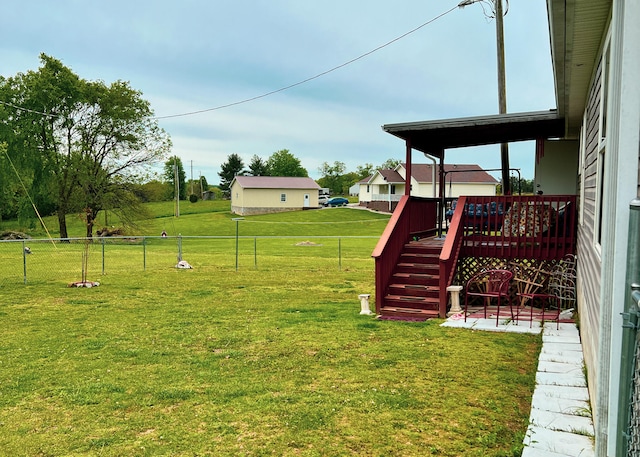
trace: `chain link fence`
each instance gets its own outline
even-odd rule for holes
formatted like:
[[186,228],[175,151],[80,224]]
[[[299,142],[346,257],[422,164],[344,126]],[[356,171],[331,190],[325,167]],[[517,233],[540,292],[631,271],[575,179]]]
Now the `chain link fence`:
[[638,332],[636,336],[635,349],[635,368],[633,374],[631,389],[630,410],[630,418],[629,427],[627,431],[628,443],[627,455],[630,457],[640,457],[640,362],[640,332]]
[[150,237],[121,237],[53,239],[6,240],[0,241],[0,285],[21,283],[30,284],[41,282],[63,281],[69,284],[83,280],[99,281],[100,276],[116,272],[138,272],[177,268],[180,261],[193,268],[258,270],[281,269],[317,269],[370,268],[374,265],[370,256],[379,237],[236,237],[232,236],[220,237],[163,237],[154,236]]

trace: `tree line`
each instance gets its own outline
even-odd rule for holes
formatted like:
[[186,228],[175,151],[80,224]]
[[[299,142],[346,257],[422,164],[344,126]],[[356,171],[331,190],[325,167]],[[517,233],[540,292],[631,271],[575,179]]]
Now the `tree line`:
[[[283,149],[274,153],[265,160],[257,155],[251,157],[249,164],[245,166],[243,159],[237,154],[230,154],[221,166],[220,177],[220,188],[224,193],[228,193],[232,182],[235,176],[267,176],[290,177],[309,177],[308,172],[301,164],[300,160],[287,149]],[[380,169],[395,168],[401,161],[396,159],[389,159],[377,168],[369,163],[357,167],[355,172],[348,172],[344,162],[336,161],[332,164],[325,162],[318,168],[321,176],[317,181],[320,187],[328,188],[333,195],[347,195],[351,186],[363,179],[372,175],[375,170]]]

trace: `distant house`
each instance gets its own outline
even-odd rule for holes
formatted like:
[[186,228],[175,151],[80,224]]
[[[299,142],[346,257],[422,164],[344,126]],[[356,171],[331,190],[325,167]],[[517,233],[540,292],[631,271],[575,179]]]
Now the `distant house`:
[[[373,175],[359,182],[359,199],[360,205],[384,211],[392,211],[405,190],[406,164],[400,164],[394,169],[388,169],[376,170]],[[462,195],[471,195],[488,196],[495,195],[498,181],[476,164],[444,164],[445,182],[444,192],[446,197],[456,198]],[[412,164],[411,189],[411,195],[419,197],[440,197],[440,188],[438,180],[439,172],[439,165],[434,166],[430,164]]]
[[279,177],[247,176],[236,176],[231,183],[231,212],[240,215],[260,214],[298,210],[319,207],[318,200],[320,187],[313,179],[306,177]]

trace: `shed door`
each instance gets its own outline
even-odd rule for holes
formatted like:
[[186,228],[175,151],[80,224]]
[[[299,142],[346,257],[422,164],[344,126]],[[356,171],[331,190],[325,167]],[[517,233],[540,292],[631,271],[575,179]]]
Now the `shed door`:
[[304,200],[303,207],[308,208],[310,205],[310,195],[308,194],[304,194]]

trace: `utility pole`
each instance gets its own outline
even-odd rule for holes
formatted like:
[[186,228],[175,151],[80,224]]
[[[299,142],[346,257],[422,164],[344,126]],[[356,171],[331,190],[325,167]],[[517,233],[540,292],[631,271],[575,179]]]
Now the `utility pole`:
[[179,217],[180,215],[179,204],[179,197],[180,189],[179,176],[177,160],[174,164],[174,170],[175,192],[176,205],[175,210],[175,217]]
[[[506,99],[505,55],[504,46],[503,17],[503,13],[502,0],[494,0],[495,8],[497,48],[498,93],[499,103],[499,114],[506,114],[507,110]],[[510,195],[511,191],[509,171],[510,170],[509,157],[509,152],[508,143],[501,143],[501,149],[502,189],[503,195]]]
[[193,186],[194,185],[193,180],[193,160],[190,161],[190,165],[191,183],[191,195],[195,194],[194,193]]

